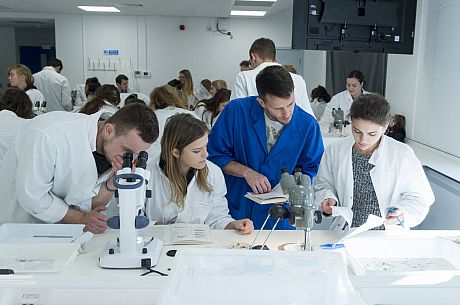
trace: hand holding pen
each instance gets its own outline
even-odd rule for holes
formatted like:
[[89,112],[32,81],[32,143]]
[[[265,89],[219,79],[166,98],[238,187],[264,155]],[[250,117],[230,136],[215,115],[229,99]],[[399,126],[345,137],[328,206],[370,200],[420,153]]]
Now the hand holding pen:
[[403,212],[399,209],[398,208],[390,207],[387,214],[385,224],[395,225],[399,225],[404,228],[404,216]]

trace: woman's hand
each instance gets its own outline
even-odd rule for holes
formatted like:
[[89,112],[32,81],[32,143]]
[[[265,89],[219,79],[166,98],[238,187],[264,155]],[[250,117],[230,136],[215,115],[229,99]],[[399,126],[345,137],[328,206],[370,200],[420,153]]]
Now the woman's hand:
[[332,214],[332,206],[334,206],[338,203],[337,202],[335,199],[331,198],[327,198],[321,202],[321,209],[323,213],[330,215]]
[[231,222],[224,228],[227,229],[233,229],[239,231],[239,233],[244,234],[249,234],[253,232],[254,230],[253,222],[251,220],[247,219],[244,219],[240,220],[236,220],[232,222]]

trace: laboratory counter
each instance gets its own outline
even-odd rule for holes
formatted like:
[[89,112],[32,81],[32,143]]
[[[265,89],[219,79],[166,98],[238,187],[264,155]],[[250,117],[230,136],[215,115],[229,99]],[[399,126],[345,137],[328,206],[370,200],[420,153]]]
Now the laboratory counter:
[[[0,304],[41,304],[45,305],[64,304],[97,304],[154,304],[170,282],[170,276],[163,276],[153,273],[141,276],[147,269],[104,269],[98,266],[98,258],[109,240],[113,239],[117,234],[117,230],[108,230],[106,233],[95,235],[89,244],[86,253],[81,254],[60,273],[39,273],[24,275],[0,275]],[[438,276],[378,276],[374,275],[357,276],[348,265],[348,275],[356,291],[360,293],[367,304],[457,304],[460,299],[460,277],[450,274]],[[173,272],[175,258],[165,255],[170,249],[179,250],[191,247],[230,248],[237,243],[251,244],[257,232],[247,235],[241,235],[231,230],[210,230],[211,244],[195,246],[164,246],[158,264],[153,269],[169,275]],[[357,237],[377,239],[387,237],[425,238],[446,237],[455,237],[460,235],[460,231],[367,231]],[[290,243],[299,243],[303,241],[304,231],[274,231],[266,243],[271,250],[278,250],[280,246]],[[312,242],[317,252],[330,251],[341,253],[346,257],[344,248],[331,250],[322,250],[319,245],[336,242],[339,238],[338,231],[312,230]],[[260,243],[270,231],[262,231],[258,239]]]

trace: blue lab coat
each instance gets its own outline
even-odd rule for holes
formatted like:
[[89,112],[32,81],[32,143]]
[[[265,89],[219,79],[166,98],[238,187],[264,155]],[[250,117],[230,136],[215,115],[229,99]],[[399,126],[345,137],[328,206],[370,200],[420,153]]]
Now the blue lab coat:
[[[304,111],[296,105],[293,116],[289,124],[285,125],[277,142],[268,154],[267,144],[265,118],[263,109],[256,100],[256,95],[231,101],[224,109],[209,135],[208,151],[210,160],[223,169],[230,161],[235,161],[247,166],[268,178],[272,188],[279,183],[282,168],[286,168],[291,174],[296,167],[301,167],[303,172],[312,177],[316,175],[324,149],[320,129],[318,124],[314,117]],[[256,229],[261,227],[272,205],[260,205],[244,197],[246,193],[252,191],[244,178],[226,175],[227,197],[231,216],[235,219],[241,219],[248,218],[252,220]],[[277,225],[275,229],[293,229],[285,219]],[[265,226],[266,229],[274,227],[275,219],[270,219]]]

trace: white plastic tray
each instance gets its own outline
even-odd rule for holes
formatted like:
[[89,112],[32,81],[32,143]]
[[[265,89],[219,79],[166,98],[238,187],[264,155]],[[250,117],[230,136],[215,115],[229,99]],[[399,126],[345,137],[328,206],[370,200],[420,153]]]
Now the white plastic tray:
[[0,243],[68,243],[77,243],[84,233],[83,231],[84,225],[78,224],[26,224],[8,223],[0,225]]
[[1,244],[0,242],[0,269],[12,269],[15,274],[45,272],[61,272],[68,264],[74,260],[78,252],[79,244],[77,243],[53,243],[49,244],[43,243],[30,243],[26,244],[16,243]]
[[177,258],[170,284],[159,300],[157,304],[162,305],[171,305],[244,304],[267,305],[300,304],[333,305],[359,304],[346,272],[345,264],[339,254],[321,251],[315,252],[299,252],[259,251],[203,248],[191,248],[177,251]]
[[353,269],[356,275],[404,275],[418,273],[445,273],[460,274],[460,246],[449,240],[442,238],[411,238],[401,237],[361,238],[351,238],[344,241],[346,251]]

